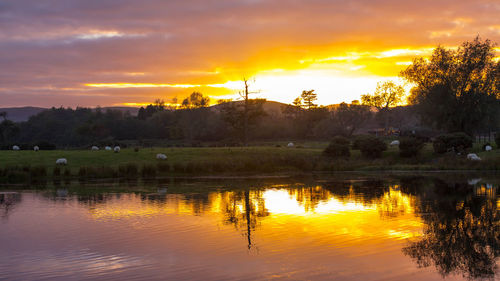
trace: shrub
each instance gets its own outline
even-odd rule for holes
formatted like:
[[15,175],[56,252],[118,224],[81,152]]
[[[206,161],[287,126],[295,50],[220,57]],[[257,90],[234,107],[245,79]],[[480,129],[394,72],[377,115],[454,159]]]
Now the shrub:
[[352,149],[355,150],[360,150],[360,143],[367,139],[369,139],[373,137],[374,136],[368,135],[356,135],[354,139],[352,145]]
[[419,151],[423,148],[425,143],[422,139],[414,137],[404,137],[400,139],[399,149],[401,158],[402,157],[414,157],[418,155]]
[[349,149],[350,141],[344,137],[338,136],[333,138],[333,139],[328,146],[323,152],[324,155],[329,157],[338,158],[349,158],[350,156],[350,151]]
[[440,154],[445,153],[449,151],[458,152],[463,152],[472,147],[473,141],[471,137],[464,133],[460,132],[456,133],[441,135],[434,140],[433,145],[434,152]]
[[357,145],[358,145],[362,155],[365,157],[370,158],[379,158],[382,156],[382,152],[386,150],[387,150],[387,146],[383,141],[376,137],[367,135],[360,140]]
[[56,145],[52,143],[50,143],[46,141],[41,141],[34,143],[34,145],[29,148],[32,149],[35,145],[39,147],[40,150],[54,150],[56,149]]
[[496,134],[495,138],[495,142],[498,150],[499,147],[500,149],[500,132],[499,130]]

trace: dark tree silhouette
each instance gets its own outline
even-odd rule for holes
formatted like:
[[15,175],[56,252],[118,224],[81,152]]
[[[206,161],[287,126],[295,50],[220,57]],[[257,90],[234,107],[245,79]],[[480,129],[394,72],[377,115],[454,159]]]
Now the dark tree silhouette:
[[435,194],[425,194],[418,200],[421,204],[417,209],[424,222],[424,235],[419,241],[411,242],[403,249],[403,253],[413,258],[419,266],[426,267],[433,265],[444,276],[454,273],[460,273],[465,277],[470,279],[479,278],[493,278],[498,270],[496,261],[500,254],[500,215],[495,198],[471,196],[472,188],[466,184],[448,184],[438,180],[435,184]]
[[391,81],[387,81],[382,83],[378,83],[375,92],[371,94],[362,95],[361,99],[363,105],[376,107],[383,116],[384,122],[384,128],[386,132],[388,129],[388,124],[392,107],[394,107],[401,103],[405,94],[405,90],[402,86],[398,85]]
[[417,111],[424,123],[433,127],[451,132],[460,131],[471,134],[478,130],[493,129],[498,126],[500,115],[500,62],[492,60],[495,56],[494,45],[490,40],[483,41],[477,36],[473,41],[465,42],[456,50],[446,49],[441,46],[437,47],[428,61],[423,58],[414,59],[413,64],[399,74],[408,81],[416,85],[412,90],[409,99],[410,104],[416,105]]
[[294,103],[299,101],[297,99],[301,98],[299,99],[301,100],[303,104],[302,106],[307,109],[309,110],[310,109],[317,107],[317,104],[313,103],[317,100],[317,94],[313,92],[315,91],[313,90],[303,90],[301,96],[294,101]]

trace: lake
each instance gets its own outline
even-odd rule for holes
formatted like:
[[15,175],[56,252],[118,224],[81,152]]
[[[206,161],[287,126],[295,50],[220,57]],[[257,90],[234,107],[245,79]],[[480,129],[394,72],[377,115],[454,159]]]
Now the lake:
[[414,176],[406,175],[369,175],[345,174],[340,175],[281,178],[166,179],[147,182],[45,183],[20,187],[4,186],[0,191],[0,280],[342,280],[450,280],[499,279],[500,225],[499,175],[471,176],[464,174],[454,174]]

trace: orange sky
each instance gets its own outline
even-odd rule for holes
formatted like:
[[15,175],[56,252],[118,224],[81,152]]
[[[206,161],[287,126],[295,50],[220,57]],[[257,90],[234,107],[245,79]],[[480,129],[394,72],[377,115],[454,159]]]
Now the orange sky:
[[374,91],[377,81],[397,78],[398,73],[415,57],[428,55],[437,44],[453,47],[478,35],[500,43],[500,2],[494,0],[424,1],[316,0],[309,1],[287,0],[175,0],[170,1],[150,0],[138,3],[131,0],[91,0],[87,1],[57,0],[41,3],[35,0],[13,0],[0,4],[0,101],[0,107],[29,105],[38,106],[101,106],[148,103],[159,97],[169,102],[173,97],[183,98],[193,91],[199,91],[211,97],[214,103],[216,99],[232,97],[242,86],[241,77],[253,77],[252,90],[259,91],[255,96],[289,103],[304,90],[315,89],[318,94],[318,102],[323,105],[359,99],[360,95]]

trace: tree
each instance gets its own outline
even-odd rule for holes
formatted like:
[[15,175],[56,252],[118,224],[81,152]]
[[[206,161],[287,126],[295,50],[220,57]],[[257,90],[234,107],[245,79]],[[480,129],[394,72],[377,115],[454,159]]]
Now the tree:
[[362,95],[362,104],[375,107],[379,109],[388,109],[392,107],[396,106],[402,102],[405,92],[404,88],[400,85],[396,85],[393,81],[388,81],[384,82],[379,82],[375,91],[371,96],[370,94]]
[[471,134],[476,131],[488,129],[494,129],[499,125],[500,97],[500,63],[493,60],[495,55],[494,44],[488,40],[482,41],[478,36],[472,41],[463,43],[457,50],[447,49],[441,46],[435,48],[431,57],[427,60],[423,58],[417,58],[406,70],[402,71],[400,75],[415,86],[411,91],[409,99],[410,104],[416,105],[416,109],[423,122],[435,128],[450,132],[461,131]]
[[[318,94],[314,93],[314,90],[310,90],[308,91],[304,90],[301,95],[300,98],[304,105],[303,106],[307,109],[309,109],[317,107],[317,105],[313,103],[317,100],[317,95]],[[294,102],[294,106],[295,104],[295,102],[298,101],[299,98],[297,98]]]
[[192,109],[197,108],[206,107],[209,105],[210,99],[209,97],[205,97],[204,95],[199,92],[193,92],[190,96],[184,99],[181,105],[182,108],[187,109]]
[[351,104],[341,103],[338,107],[333,114],[333,121],[336,133],[346,136],[351,136],[354,132],[365,124],[371,117],[371,113],[368,106],[361,105],[357,104]]
[[[243,140],[244,146],[246,146],[248,141],[248,131],[249,115],[251,108],[249,107],[253,106],[249,100],[249,94],[252,94],[252,92],[249,92],[249,81],[245,78],[243,79],[244,85],[244,91],[240,92],[240,96],[242,97],[244,101],[243,120]],[[262,110],[262,106],[261,104],[261,108]]]
[[302,101],[301,97],[297,97],[293,102],[292,105],[296,107],[302,107]]
[[388,129],[388,124],[390,112],[391,108],[396,106],[401,103],[405,94],[405,91],[403,87],[399,85],[397,85],[392,81],[387,81],[385,82],[379,82],[374,93],[370,94],[362,95],[361,99],[363,105],[371,106],[376,107],[383,116],[384,120],[384,127],[387,132]]
[[163,99],[156,99],[153,104],[153,105],[157,111],[161,111],[165,109],[165,103]]
[[265,111],[263,109],[263,104],[265,103],[265,99],[250,99],[245,103],[241,101],[221,100],[218,101],[221,116],[224,121],[229,127],[235,137],[236,137],[245,144],[248,137],[250,128],[256,125],[259,120],[265,115]]
[[3,144],[8,142],[14,137],[18,135],[20,131],[19,127],[17,124],[10,120],[4,119],[0,124],[0,140]]

